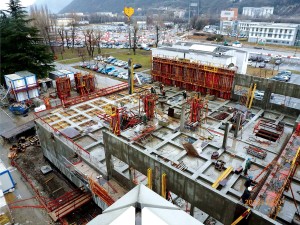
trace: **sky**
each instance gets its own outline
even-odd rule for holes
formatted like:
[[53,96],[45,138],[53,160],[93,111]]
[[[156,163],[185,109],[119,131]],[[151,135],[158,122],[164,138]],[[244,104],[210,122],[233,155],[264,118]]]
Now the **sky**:
[[[31,6],[29,5],[35,4],[33,3],[37,0],[21,0],[21,5],[24,7]],[[7,3],[10,1],[8,0],[0,0],[0,10],[5,9],[7,9]]]

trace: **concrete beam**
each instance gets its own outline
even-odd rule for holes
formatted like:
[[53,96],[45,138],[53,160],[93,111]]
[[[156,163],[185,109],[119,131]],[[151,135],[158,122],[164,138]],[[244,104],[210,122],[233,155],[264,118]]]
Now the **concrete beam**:
[[[222,194],[205,183],[192,178],[188,175],[172,166],[168,163],[161,161],[154,156],[145,151],[141,150],[112,134],[107,132],[103,132],[103,137],[108,165],[107,170],[109,174],[113,175],[113,169],[110,165],[110,158],[112,155],[126,163],[131,167],[135,168],[143,174],[147,174],[147,168],[153,168],[153,190],[160,195],[161,189],[161,175],[166,172],[167,175],[167,189],[179,196],[193,205],[226,225],[230,224],[243,213],[246,209],[243,205],[236,200],[228,196]],[[280,224],[255,210],[254,209],[248,220],[248,224],[263,225]]]

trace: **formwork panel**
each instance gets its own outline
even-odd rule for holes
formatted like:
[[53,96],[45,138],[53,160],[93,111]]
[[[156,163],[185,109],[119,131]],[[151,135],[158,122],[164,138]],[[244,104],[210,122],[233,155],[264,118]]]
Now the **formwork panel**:
[[208,93],[215,96],[226,99],[230,99],[231,95],[231,91],[234,79],[235,71],[229,69],[216,67],[212,66],[203,65],[196,62],[192,62],[182,61],[174,59],[170,59],[157,57],[153,57],[153,66],[152,75],[154,80],[164,83],[166,85],[175,85],[178,87],[188,90],[201,92],[203,95]]

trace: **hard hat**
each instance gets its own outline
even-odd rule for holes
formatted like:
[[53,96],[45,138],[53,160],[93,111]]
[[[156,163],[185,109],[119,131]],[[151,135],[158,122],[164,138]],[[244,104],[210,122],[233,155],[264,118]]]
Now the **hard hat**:
[[252,187],[248,187],[248,191],[252,191]]

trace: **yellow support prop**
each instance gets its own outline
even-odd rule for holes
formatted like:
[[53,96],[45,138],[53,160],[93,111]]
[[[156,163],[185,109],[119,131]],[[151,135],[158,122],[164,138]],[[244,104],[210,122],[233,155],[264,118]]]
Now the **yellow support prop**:
[[150,168],[148,168],[147,172],[148,184],[148,188],[152,190],[152,169]]
[[167,195],[166,190],[166,174],[164,173],[162,174],[161,187],[161,194],[163,198],[166,198],[166,193]]
[[251,209],[247,209],[245,212],[232,223],[231,224],[231,225],[235,225],[239,223],[242,219],[249,215],[251,211]]
[[249,105],[247,106],[249,110],[250,108],[251,110],[253,99],[254,99],[254,95],[256,90],[256,84],[254,84],[253,89],[251,91],[251,95]]
[[213,188],[217,188],[219,186],[219,182],[226,178],[231,172],[233,169],[233,167],[231,166],[227,168],[217,179],[212,185]]

